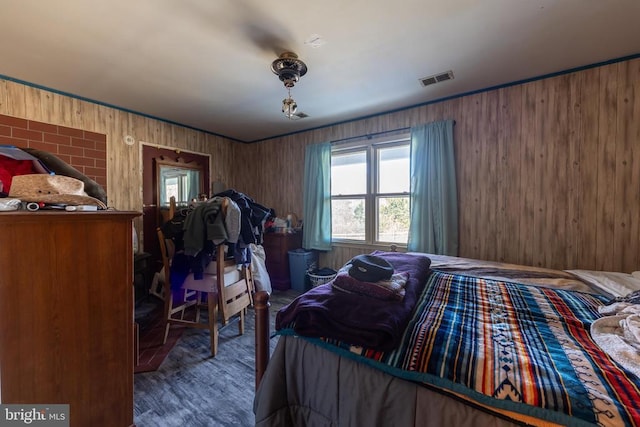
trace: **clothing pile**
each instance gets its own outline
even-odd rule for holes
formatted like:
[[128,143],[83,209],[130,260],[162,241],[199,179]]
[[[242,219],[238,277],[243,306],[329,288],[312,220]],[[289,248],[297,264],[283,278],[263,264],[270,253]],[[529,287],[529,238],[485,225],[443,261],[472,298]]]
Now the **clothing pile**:
[[[331,282],[317,286],[304,293],[279,311],[276,316],[276,331],[289,329],[300,335],[333,339],[372,349],[384,351],[392,349],[398,345],[411,314],[431,272],[429,257],[418,254],[408,254],[396,252],[373,252],[373,256],[357,257],[350,261],[350,267],[344,266],[342,288],[348,280],[347,292],[335,285],[340,275]],[[389,296],[395,292],[381,286],[379,282],[392,281],[394,276],[406,278],[405,285],[395,283],[405,291],[402,299]],[[381,293],[385,294],[384,298],[380,298]]]
[[397,300],[401,301],[404,297],[406,284],[409,276],[408,272],[401,272],[395,273],[392,265],[384,258],[373,255],[358,255],[341,268],[336,277],[332,282],[333,287],[341,291],[375,298],[383,300]]
[[635,291],[625,296],[615,298],[604,305],[598,307],[598,311],[605,316],[594,321],[591,326],[591,335],[595,342],[620,365],[640,377],[640,291]]
[[[251,248],[257,243],[261,243],[264,224],[272,211],[255,202],[249,197],[234,190],[227,190],[205,201],[180,210],[161,227],[165,236],[173,240],[175,251],[172,261],[171,276],[172,289],[179,289],[191,273],[196,281],[202,279],[208,266],[215,258],[216,246],[224,242],[228,249],[228,257],[235,259],[236,264],[241,265],[255,263]],[[221,209],[224,202],[226,206],[226,213]]]
[[[99,203],[89,199],[80,201],[84,203],[95,204],[103,208],[107,203],[106,191],[99,184],[53,154],[44,151],[31,148],[20,148],[8,145],[0,145],[0,197],[14,197],[10,194],[14,176],[39,174],[68,177],[82,182],[81,190],[78,195],[84,195],[96,199]],[[40,194],[57,194],[49,189],[38,188]],[[67,182],[74,182],[71,180],[54,178],[54,180],[63,180]],[[19,194],[19,189],[14,189],[14,194]]]

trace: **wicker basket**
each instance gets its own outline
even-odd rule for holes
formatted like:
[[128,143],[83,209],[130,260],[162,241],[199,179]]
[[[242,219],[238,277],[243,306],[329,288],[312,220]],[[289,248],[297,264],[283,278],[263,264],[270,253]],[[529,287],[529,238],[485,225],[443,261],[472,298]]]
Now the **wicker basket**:
[[332,280],[336,277],[336,274],[328,275],[318,275],[307,272],[307,274],[310,279],[310,280],[312,287],[315,287],[326,283]]

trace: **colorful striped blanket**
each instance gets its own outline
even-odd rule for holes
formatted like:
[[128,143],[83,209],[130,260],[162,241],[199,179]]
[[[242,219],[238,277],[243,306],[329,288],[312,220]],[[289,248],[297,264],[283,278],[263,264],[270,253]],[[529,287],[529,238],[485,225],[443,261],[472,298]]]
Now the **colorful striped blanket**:
[[[617,365],[594,343],[589,333],[591,322],[600,317],[597,308],[606,298],[573,291],[553,289],[450,274],[434,271],[430,276],[399,346],[395,350],[385,352],[375,351],[326,338],[306,338],[330,350],[355,359],[399,377],[436,387],[484,406],[518,413],[567,426],[597,425],[606,426],[640,426],[640,379]],[[295,334],[289,325],[277,333],[284,335]]]

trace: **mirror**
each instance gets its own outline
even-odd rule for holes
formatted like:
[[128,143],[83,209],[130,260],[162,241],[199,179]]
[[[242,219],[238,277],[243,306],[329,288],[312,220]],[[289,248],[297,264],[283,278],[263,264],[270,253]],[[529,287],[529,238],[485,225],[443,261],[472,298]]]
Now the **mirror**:
[[162,159],[156,159],[156,170],[158,194],[158,205],[161,210],[168,209],[171,196],[175,197],[177,207],[186,206],[194,199],[198,199],[203,190],[203,167],[195,162],[188,163],[179,161],[173,161]]

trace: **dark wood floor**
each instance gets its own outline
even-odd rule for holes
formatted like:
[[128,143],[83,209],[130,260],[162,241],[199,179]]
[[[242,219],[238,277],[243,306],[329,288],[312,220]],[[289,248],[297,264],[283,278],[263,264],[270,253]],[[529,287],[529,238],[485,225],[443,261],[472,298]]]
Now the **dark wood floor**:
[[[186,426],[191,427],[208,426],[253,426],[255,421],[252,409],[254,394],[254,312],[250,309],[244,336],[238,335],[238,326],[235,322],[222,329],[220,334],[218,355],[213,359],[210,355],[208,330],[186,329],[177,343],[158,370],[153,372],[135,374],[134,379],[135,392],[134,421],[138,427],[156,427]],[[274,327],[275,314],[279,308],[286,304],[298,295],[298,291],[274,291],[271,298],[271,332]],[[278,340],[274,337],[271,341],[272,350]]]

